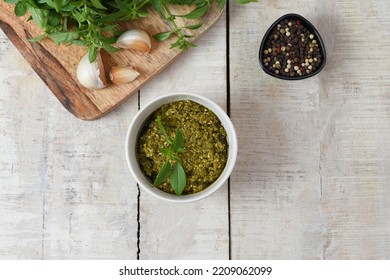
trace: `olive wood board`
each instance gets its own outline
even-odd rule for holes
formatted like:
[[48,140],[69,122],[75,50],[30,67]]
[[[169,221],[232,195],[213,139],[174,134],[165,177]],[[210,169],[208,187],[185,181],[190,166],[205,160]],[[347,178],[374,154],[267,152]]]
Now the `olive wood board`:
[[[14,5],[7,4],[0,0],[0,27],[10,40],[16,47],[65,108],[78,118],[85,120],[93,120],[101,117],[111,111],[133,94],[170,64],[180,55],[184,52],[178,48],[171,48],[171,44],[177,39],[173,37],[163,42],[156,41],[151,35],[172,29],[169,23],[161,18],[157,12],[150,8],[148,17],[121,23],[122,31],[132,28],[144,29],[151,36],[152,48],[148,54],[144,54],[130,50],[123,50],[113,53],[101,52],[106,73],[115,65],[129,65],[136,69],[140,74],[135,80],[130,83],[122,85],[109,84],[106,88],[98,90],[88,90],[78,83],[76,75],[78,63],[87,52],[85,48],[73,45],[57,45],[48,38],[32,44],[29,39],[40,35],[44,32],[32,21],[27,21],[29,15],[19,18],[14,13]],[[181,26],[203,22],[203,24],[199,29],[185,31],[189,35],[193,35],[192,39],[195,41],[209,30],[218,20],[223,11],[214,3],[201,19],[195,20],[189,20],[177,17],[176,23]],[[176,14],[185,14],[191,11],[195,7],[185,6],[172,6],[171,10]]]

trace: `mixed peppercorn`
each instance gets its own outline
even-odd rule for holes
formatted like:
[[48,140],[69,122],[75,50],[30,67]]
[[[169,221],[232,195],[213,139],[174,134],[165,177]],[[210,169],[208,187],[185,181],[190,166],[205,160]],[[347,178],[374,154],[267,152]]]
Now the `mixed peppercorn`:
[[323,57],[321,48],[317,36],[305,26],[300,19],[284,19],[277,24],[271,31],[265,42],[261,57],[264,67],[275,74],[287,78],[302,77],[316,72],[321,66]]

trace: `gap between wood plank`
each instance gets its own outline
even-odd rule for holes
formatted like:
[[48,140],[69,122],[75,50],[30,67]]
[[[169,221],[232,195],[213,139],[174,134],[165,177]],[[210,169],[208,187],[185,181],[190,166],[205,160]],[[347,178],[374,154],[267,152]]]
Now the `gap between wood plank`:
[[[140,218],[140,196],[141,194],[139,185],[137,182],[137,252],[136,257],[137,255],[137,260],[140,260],[140,233],[141,229]],[[138,90],[138,112],[140,109],[140,90]]]
[[[226,6],[226,60],[226,81],[227,85],[226,90],[226,94],[227,98],[226,99],[226,106],[227,114],[230,118],[230,63],[229,65],[230,59],[230,43],[229,45],[230,38],[229,17],[229,1],[227,1]],[[232,258],[231,249],[231,209],[230,200],[231,202],[230,193],[230,185],[231,187],[230,177],[229,177],[227,182],[228,186],[228,236],[229,256],[229,260],[233,259]]]

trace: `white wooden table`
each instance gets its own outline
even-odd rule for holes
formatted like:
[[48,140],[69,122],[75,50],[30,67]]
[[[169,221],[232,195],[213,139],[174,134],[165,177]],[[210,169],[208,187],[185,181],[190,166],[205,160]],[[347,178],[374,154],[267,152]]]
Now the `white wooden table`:
[[[0,258],[5,259],[307,259],[390,259],[390,2],[386,0],[314,0],[300,1],[262,0],[257,3],[242,6],[232,3],[216,26],[198,42],[199,47],[188,51],[167,69],[116,110],[99,120],[88,122],[77,119],[65,110],[5,36],[0,31]],[[239,150],[237,164],[228,184],[209,198],[195,203],[179,205],[162,202],[139,189],[127,168],[124,153],[125,133],[138,107],[162,94],[175,91],[191,91],[210,97],[229,112],[238,134]],[[301,14],[315,25],[324,39],[328,55],[326,67],[319,75],[302,81],[289,82],[270,77],[261,70],[257,58],[259,45],[266,30],[280,16],[292,12]]]

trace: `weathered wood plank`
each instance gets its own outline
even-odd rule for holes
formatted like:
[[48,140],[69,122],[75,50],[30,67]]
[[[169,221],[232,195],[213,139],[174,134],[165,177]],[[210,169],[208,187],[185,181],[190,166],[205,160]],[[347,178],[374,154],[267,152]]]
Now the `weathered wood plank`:
[[32,70],[2,32],[0,32],[0,154],[0,259],[39,259],[42,255],[42,237],[43,233],[42,222],[42,209],[43,199],[42,178],[40,177],[41,167],[40,163],[44,156],[41,146],[41,141],[44,136],[44,128],[41,121],[46,118],[46,114],[43,110],[38,111],[29,109],[32,104],[38,104],[41,108],[47,106],[48,102],[44,100],[39,100],[39,95],[31,95],[32,91],[41,92],[45,90],[42,82],[31,82],[31,77],[36,78]]
[[[140,207],[141,211],[141,230],[140,259],[228,259],[229,253],[227,184],[209,198],[191,204],[179,205],[166,203],[156,199],[141,191]],[[198,43],[199,47],[190,50],[180,58],[170,67],[160,74],[159,78],[151,82],[141,90],[141,107],[157,96],[176,91],[185,91],[197,93],[208,97],[219,104],[222,108],[226,108],[226,63],[225,14],[214,28],[207,33]]]
[[[389,258],[389,209],[388,194],[389,176],[387,172],[389,151],[385,146],[389,137],[388,109],[390,86],[387,78],[390,71],[384,62],[389,60],[388,48],[390,41],[388,12],[390,7],[387,1],[366,2],[362,1],[301,1],[288,4],[284,1],[261,2],[252,10],[233,4],[231,16],[231,66],[232,118],[238,129],[240,148],[237,170],[232,177],[232,254],[234,258],[309,259],[323,259]],[[328,61],[324,70],[317,76],[304,81],[288,82],[274,79],[261,71],[256,60],[260,41],[268,26],[281,15],[296,11],[311,21],[318,29],[324,39],[328,54]]]
[[[258,52],[260,43],[265,32],[276,19],[290,11],[286,9],[286,2],[278,1],[267,2],[263,0],[252,7],[231,5],[230,28],[231,78],[231,116],[237,127],[240,147],[237,166],[231,180],[232,259],[283,259],[306,258],[314,259],[321,258],[321,198],[319,166],[318,117],[318,93],[319,85],[318,78],[292,82],[276,79],[263,73],[258,62]],[[304,16],[315,10],[316,5],[309,4],[301,11]]]
[[[388,147],[390,136],[390,116],[389,112],[390,98],[390,83],[388,78],[390,73],[387,63],[390,59],[389,49],[390,41],[390,21],[389,16],[390,4],[387,0],[370,2],[360,1],[336,1],[332,3],[324,3],[319,10],[324,12],[319,19],[328,26],[324,35],[329,44],[331,56],[327,68],[327,76],[322,76],[320,92],[320,112],[322,119],[320,134],[321,146],[321,173],[323,185],[324,248],[323,257],[329,259],[390,259],[390,208],[389,199],[390,195],[389,184],[390,151]],[[325,19],[331,17],[330,21]]]
[[132,116],[137,110],[137,96],[129,101],[128,107],[124,107],[103,119],[90,123],[82,122],[74,118],[69,119],[65,114],[51,121],[47,141],[46,151],[47,157],[47,184],[44,188],[44,225],[45,229],[44,258],[89,259],[137,259],[137,191],[136,183],[129,173],[124,156],[124,142],[126,131]]
[[126,131],[131,119],[138,109],[136,96],[107,117],[95,122],[84,122],[72,117],[55,99],[44,84],[7,39],[4,34],[0,32],[0,89],[2,93],[0,97],[0,204],[1,212],[0,235],[0,258],[39,259],[135,259],[137,251],[137,186],[127,169],[124,153],[124,143]]

